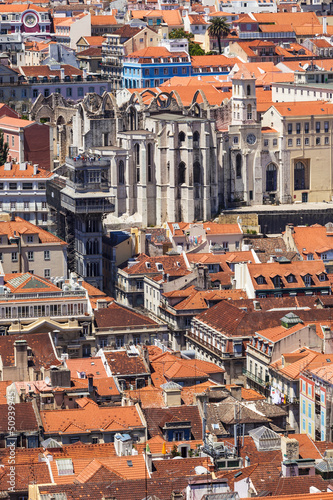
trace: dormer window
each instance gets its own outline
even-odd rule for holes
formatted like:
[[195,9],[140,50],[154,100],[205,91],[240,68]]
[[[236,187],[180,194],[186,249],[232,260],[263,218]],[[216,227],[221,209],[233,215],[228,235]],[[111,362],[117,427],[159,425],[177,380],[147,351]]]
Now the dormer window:
[[295,276],[293,274],[289,274],[287,277],[287,282],[289,283],[293,283],[295,280]]
[[310,252],[307,256],[307,260],[312,261],[313,259],[313,254],[311,253]]
[[157,270],[159,271],[163,271],[163,265],[160,263],[156,263]]
[[264,277],[260,275],[260,277],[259,275],[256,279],[257,281],[257,285],[258,284],[260,285],[265,284],[265,279]]
[[319,280],[320,281],[326,281],[326,274],[324,273],[322,273],[318,276]]
[[312,282],[312,279],[310,274],[308,274],[303,277],[303,279],[306,287],[307,286],[311,286]]
[[272,280],[275,288],[279,288],[281,285],[281,280],[280,276],[276,275],[278,276],[274,276]]
[[149,269],[151,269],[151,265],[150,262],[146,262],[145,265],[146,263],[146,268]]
[[321,255],[321,259],[323,260],[327,260],[327,254],[326,253],[322,253]]

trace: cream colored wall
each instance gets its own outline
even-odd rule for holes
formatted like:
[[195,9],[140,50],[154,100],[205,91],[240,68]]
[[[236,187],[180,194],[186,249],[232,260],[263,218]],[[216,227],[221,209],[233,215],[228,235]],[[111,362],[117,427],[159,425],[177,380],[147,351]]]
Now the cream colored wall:
[[[162,37],[160,34],[154,32],[150,29],[146,28],[124,43],[124,50],[125,56],[135,51],[148,47],[158,46],[158,44]],[[141,38],[143,41],[141,42]]]
[[[22,244],[21,255],[22,253],[22,265],[20,270],[18,246],[16,244],[8,245],[0,245],[0,252],[2,252],[3,268],[5,273],[22,272],[27,272],[32,269],[36,275],[43,277],[45,269],[50,269],[50,275],[53,277],[59,276],[57,277],[67,276],[66,253],[67,245],[55,244],[57,245],[41,244],[33,244],[26,245]],[[34,261],[28,261],[28,251],[34,251]],[[18,262],[12,262],[12,252],[17,252],[18,256]],[[47,249],[50,253],[50,260],[44,260],[44,253]]]
[[[307,192],[309,202],[331,201],[333,192],[332,168],[333,126],[333,115],[325,115],[317,116],[282,117],[275,109],[271,108],[263,115],[262,126],[272,127],[278,131],[282,140],[281,153],[290,157],[289,163],[291,184],[290,187],[292,202],[302,202],[302,193]],[[294,166],[296,162],[301,160],[310,165],[310,174],[309,189],[294,190]],[[321,131],[318,135],[321,139],[321,144],[316,146],[315,122],[321,121]],[[310,127],[310,132],[304,135],[304,123],[309,121]],[[329,121],[329,132],[324,134],[324,121]],[[301,123],[301,133],[296,135],[296,123]],[[293,133],[288,136],[288,125],[291,122],[293,126]],[[329,144],[325,146],[324,141],[325,136],[329,137]],[[309,137],[309,145],[305,146],[304,141],[305,137]],[[301,141],[301,145],[296,147],[296,141],[299,137]],[[288,139],[292,139],[293,142],[292,146],[288,146]]]
[[124,241],[117,245],[116,250],[116,266],[118,266],[123,263],[127,260],[132,257],[133,253],[132,252],[132,240],[133,239],[129,238],[128,239]]

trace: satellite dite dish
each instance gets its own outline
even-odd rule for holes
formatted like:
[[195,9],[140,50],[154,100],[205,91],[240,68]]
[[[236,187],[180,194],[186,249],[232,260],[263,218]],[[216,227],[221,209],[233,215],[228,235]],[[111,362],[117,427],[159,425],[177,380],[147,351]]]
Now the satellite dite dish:
[[51,384],[50,383],[50,378],[47,376],[45,379],[46,386],[47,385]]

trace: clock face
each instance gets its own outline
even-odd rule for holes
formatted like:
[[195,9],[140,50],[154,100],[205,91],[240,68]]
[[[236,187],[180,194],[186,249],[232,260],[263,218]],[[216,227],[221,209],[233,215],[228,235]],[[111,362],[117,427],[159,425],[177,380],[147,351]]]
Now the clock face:
[[24,18],[24,24],[28,27],[34,27],[37,23],[37,19],[35,15],[31,13],[29,14],[27,14]]
[[248,144],[252,145],[256,143],[256,139],[257,140],[255,135],[251,133],[252,134],[248,134],[247,139],[246,139]]

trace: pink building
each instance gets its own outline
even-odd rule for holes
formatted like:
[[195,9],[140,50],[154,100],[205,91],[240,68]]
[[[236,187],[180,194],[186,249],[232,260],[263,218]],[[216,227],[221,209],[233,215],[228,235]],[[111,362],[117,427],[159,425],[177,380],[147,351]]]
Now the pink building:
[[26,161],[33,164],[39,164],[40,167],[46,170],[50,170],[50,128],[46,125],[35,122],[7,116],[0,116],[0,128],[4,134],[4,139],[9,145],[9,157],[19,163]]

